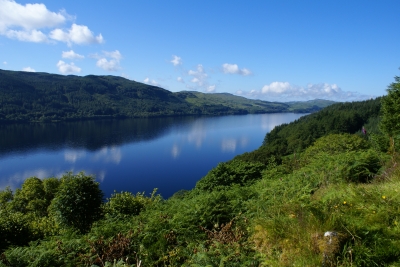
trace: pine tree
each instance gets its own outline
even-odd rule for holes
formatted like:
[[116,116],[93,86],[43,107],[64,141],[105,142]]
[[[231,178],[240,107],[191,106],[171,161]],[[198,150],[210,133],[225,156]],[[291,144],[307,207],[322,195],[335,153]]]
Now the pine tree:
[[395,138],[399,136],[400,130],[400,77],[395,75],[395,82],[391,83],[388,87],[387,92],[389,94],[382,99],[382,116],[381,127],[383,131],[389,136],[390,142],[390,152],[395,153]]

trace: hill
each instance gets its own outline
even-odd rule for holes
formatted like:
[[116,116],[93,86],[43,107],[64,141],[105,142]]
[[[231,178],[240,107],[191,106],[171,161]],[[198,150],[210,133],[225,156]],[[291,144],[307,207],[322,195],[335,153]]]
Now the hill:
[[84,77],[71,75],[67,76],[52,74],[0,70],[0,122],[32,122],[108,118],[192,115],[221,115],[259,113],[288,112],[311,112],[330,104],[330,101],[324,101],[305,103],[289,103],[289,104],[248,99],[230,94],[205,94],[197,92],[183,92],[173,93],[164,89],[115,76],[101,76],[89,75]]
[[[261,148],[267,150],[266,159],[244,155],[220,164],[199,181],[193,190],[177,193],[166,201],[154,192],[147,196],[143,193],[119,192],[102,203],[102,194],[94,178],[81,173],[75,175],[68,173],[61,178],[29,178],[14,193],[8,188],[0,192],[0,253],[0,266],[250,266],[399,266],[400,262],[400,196],[400,169],[398,153],[386,153],[389,138],[375,127],[381,112],[380,103],[388,105],[383,98],[367,101],[334,105],[289,124],[278,127],[267,136]],[[309,141],[300,144],[299,135],[314,134]],[[365,135],[360,131],[363,126],[369,130],[374,128]],[[338,123],[338,127],[330,128],[332,120]],[[397,124],[398,115],[389,119]]]

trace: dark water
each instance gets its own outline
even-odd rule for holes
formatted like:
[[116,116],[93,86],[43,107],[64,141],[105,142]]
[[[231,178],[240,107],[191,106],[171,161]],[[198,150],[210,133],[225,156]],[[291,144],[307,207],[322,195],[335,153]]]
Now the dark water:
[[181,189],[192,189],[197,181],[220,162],[228,161],[236,155],[257,149],[261,144],[265,135],[277,125],[290,122],[302,116],[303,114],[286,114],[270,114],[212,117],[186,117],[92,121],[46,124],[0,125],[0,190],[8,186],[14,189],[20,186],[26,178],[33,176],[42,178],[55,176],[59,177],[67,171],[78,172],[83,171],[96,176],[107,198],[114,190],[151,193],[155,187],[165,199]]

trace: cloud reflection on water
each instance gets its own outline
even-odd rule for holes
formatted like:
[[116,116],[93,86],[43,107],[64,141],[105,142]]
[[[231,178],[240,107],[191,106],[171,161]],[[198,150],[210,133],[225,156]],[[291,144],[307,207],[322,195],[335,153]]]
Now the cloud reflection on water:
[[174,159],[178,157],[180,153],[180,149],[178,145],[176,144],[174,144],[171,150],[171,154]]
[[84,158],[86,156],[86,152],[82,150],[69,150],[71,149],[64,151],[64,157],[65,161],[72,163],[74,163],[79,159]]
[[26,170],[22,172],[19,172],[15,173],[7,178],[1,180],[2,182],[0,185],[0,190],[1,190],[5,189],[8,185],[13,190],[17,188],[28,178],[32,177],[36,177],[41,179],[50,177],[54,176],[53,173],[59,173],[59,170],[51,170],[39,168],[39,169],[30,170]]
[[223,152],[234,152],[236,149],[237,144],[237,140],[233,138],[225,139],[224,137],[221,142],[221,148]]
[[109,162],[118,164],[121,162],[122,158],[122,153],[120,148],[118,147],[110,147],[112,148],[107,147],[103,147],[102,149],[95,153],[93,157],[92,156],[92,161],[97,162],[97,161],[101,161],[105,163],[109,163]]
[[201,147],[203,142],[207,135],[206,132],[206,128],[204,124],[203,120],[199,120],[194,123],[192,128],[190,131],[187,135],[187,139],[189,143],[195,143],[196,147],[199,148]]

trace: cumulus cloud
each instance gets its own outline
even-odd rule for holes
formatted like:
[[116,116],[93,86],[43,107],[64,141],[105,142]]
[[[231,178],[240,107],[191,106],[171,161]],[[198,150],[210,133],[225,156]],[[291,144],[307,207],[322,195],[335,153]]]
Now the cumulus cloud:
[[159,86],[160,84],[155,81],[154,78],[152,81],[150,78],[146,77],[143,81],[144,83],[155,86]]
[[56,29],[50,32],[50,38],[58,41],[65,42],[69,45],[73,43],[78,44],[84,44],[101,43],[105,42],[101,34],[94,36],[93,32],[86,26],[84,25],[78,25],[74,23],[69,30],[66,31],[61,29]]
[[239,68],[237,64],[230,64],[226,63],[222,65],[222,69],[224,73],[229,74],[236,74],[240,75],[247,76],[251,74],[251,71],[245,68],[241,69]]
[[200,64],[198,64],[196,70],[189,70],[187,74],[193,77],[191,81],[192,83],[196,83],[199,86],[203,86],[205,83],[208,75],[206,74],[202,65]]
[[81,68],[77,67],[73,62],[69,64],[64,62],[65,61],[60,60],[57,64],[58,69],[60,73],[64,74],[73,73],[79,73],[81,70]]
[[5,61],[3,61],[3,64],[5,65],[9,64]]
[[199,90],[199,89],[206,92],[214,92],[216,89],[216,85],[211,85],[208,81],[208,74],[206,73],[202,64],[198,64],[196,68],[196,70],[190,70],[186,73],[191,77],[190,83],[191,81],[192,85],[186,85],[186,87],[192,90]]
[[181,83],[185,83],[185,82],[182,77],[178,77],[177,80],[177,81]]
[[121,53],[117,50],[109,52],[108,51],[104,51],[103,50],[102,55],[93,55],[93,57],[98,59],[96,63],[96,66],[103,69],[103,70],[110,71],[117,71],[121,69],[120,65],[120,61],[122,57]]
[[[93,32],[85,25],[78,25],[74,23],[69,30],[65,30],[57,28],[73,17],[62,10],[58,12],[52,12],[43,4],[30,4],[22,5],[13,0],[0,0],[0,35],[3,35],[11,39],[15,39],[21,41],[41,43],[46,42],[50,42],[50,40],[65,42],[69,45],[74,44],[72,43],[79,44],[102,43],[104,41],[101,34],[94,36]],[[47,32],[50,30],[49,35]]]
[[20,41],[32,42],[39,43],[48,41],[48,39],[46,35],[42,32],[34,29],[35,30],[27,30],[23,31],[17,30],[8,30],[3,34],[6,36],[11,39],[16,39]]
[[182,60],[179,56],[173,55],[173,58],[170,62],[175,66],[181,65],[182,64]]
[[62,54],[62,58],[71,59],[83,59],[84,57],[85,56],[76,53],[72,50],[68,51],[63,51]]
[[36,70],[30,67],[26,67],[22,69],[22,71],[29,72],[36,72]]
[[19,4],[12,0],[0,0],[0,31],[4,31],[11,27],[20,27],[26,29],[30,29],[48,27],[53,27],[65,22],[66,18],[61,12],[57,13],[49,11],[44,4],[29,4],[23,5]]
[[371,96],[363,95],[356,92],[352,92],[344,91],[336,84],[321,83],[315,84],[308,84],[306,87],[293,85],[288,82],[280,82],[276,81],[262,87],[261,90],[252,90],[248,92],[238,92],[251,98],[257,98],[269,100],[274,101],[290,101],[299,100],[326,99],[337,101],[351,101],[362,100],[366,99],[371,98]]
[[216,88],[216,85],[211,85],[209,86],[208,86],[206,91],[209,92],[214,92]]
[[280,94],[285,93],[291,91],[293,91],[293,87],[287,82],[274,82],[269,85],[265,85],[261,90],[263,94]]

